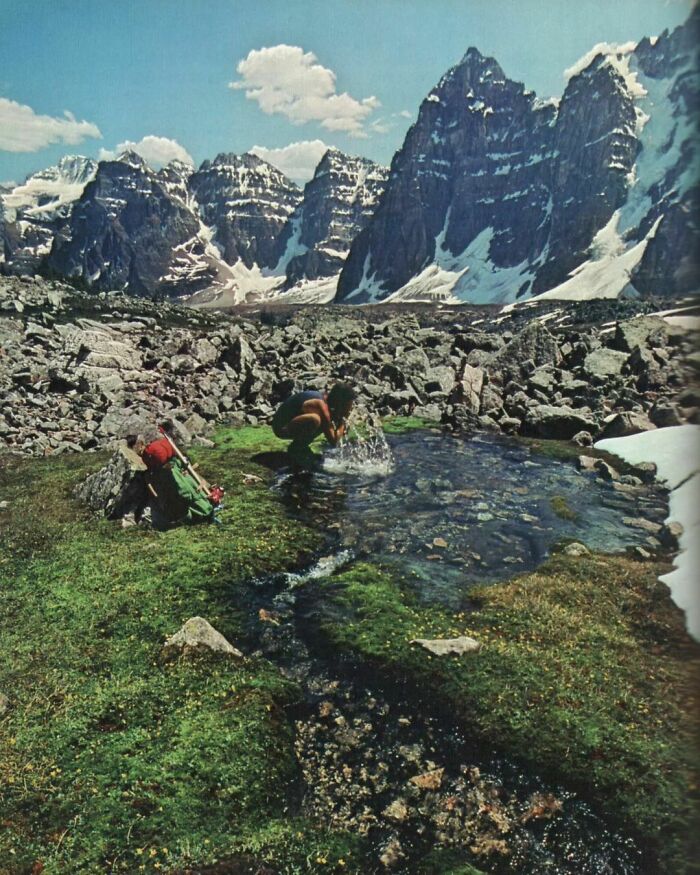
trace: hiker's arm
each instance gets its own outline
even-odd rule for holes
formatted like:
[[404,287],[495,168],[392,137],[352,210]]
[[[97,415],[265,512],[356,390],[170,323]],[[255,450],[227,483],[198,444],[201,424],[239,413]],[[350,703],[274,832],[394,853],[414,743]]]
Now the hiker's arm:
[[344,425],[336,426],[332,419],[329,408],[325,401],[319,400],[314,400],[314,411],[321,417],[321,426],[325,437],[331,445],[335,446],[345,432]]

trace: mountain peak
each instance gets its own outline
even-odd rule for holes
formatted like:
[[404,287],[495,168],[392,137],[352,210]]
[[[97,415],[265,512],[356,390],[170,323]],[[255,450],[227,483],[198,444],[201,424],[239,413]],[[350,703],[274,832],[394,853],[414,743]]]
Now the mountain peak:
[[143,157],[131,149],[127,149],[118,155],[113,161],[129,166],[135,169],[146,170],[150,169],[149,166]]

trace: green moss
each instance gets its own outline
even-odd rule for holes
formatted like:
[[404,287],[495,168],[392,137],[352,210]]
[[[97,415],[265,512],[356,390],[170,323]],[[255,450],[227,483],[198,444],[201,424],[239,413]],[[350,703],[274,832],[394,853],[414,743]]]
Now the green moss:
[[382,426],[384,431],[389,434],[404,434],[410,431],[421,429],[435,429],[440,427],[435,421],[416,416],[394,416],[383,419]]
[[464,855],[454,849],[435,849],[422,860],[418,865],[417,871],[418,875],[483,875],[483,873],[470,864],[464,861]]
[[[291,727],[283,708],[301,695],[266,659],[248,659],[241,663],[209,658],[163,665],[158,658],[162,642],[190,616],[203,615],[234,644],[244,640],[253,577],[296,565],[319,547],[319,535],[288,515],[269,487],[269,472],[251,460],[256,451],[278,447],[268,429],[244,429],[219,433],[214,448],[195,451],[203,473],[228,486],[222,525],[175,529],[165,532],[128,528],[91,516],[72,499],[73,486],[105,459],[85,454],[54,459],[0,461],[0,487],[9,504],[0,533],[0,689],[10,697],[10,710],[0,720],[0,873],[24,873],[40,860],[46,873],[159,870],[202,865],[242,852],[280,862],[281,871],[316,871],[301,864],[309,855],[337,859],[357,852],[357,843],[289,818],[299,790]],[[246,487],[242,478],[250,472],[262,479]]]
[[[656,579],[661,568],[619,557],[593,555],[580,558],[557,556],[534,573],[475,591],[480,610],[455,615],[418,605],[397,580],[373,566],[360,565],[326,583],[323,599],[330,609],[341,608],[343,623],[322,619],[320,629],[333,650],[367,663],[388,684],[408,681],[415,691],[429,690],[426,707],[439,703],[469,731],[534,767],[581,789],[661,854],[663,872],[683,872],[692,856],[682,847],[698,805],[688,797],[696,783],[698,762],[691,697],[697,680],[698,648],[688,640],[680,613],[670,602],[667,588]],[[477,638],[484,646],[478,655],[439,658],[409,643],[414,637],[450,637],[463,634]]]
[[579,519],[579,514],[571,508],[566,498],[562,496],[554,496],[550,499],[550,503],[555,514],[562,519],[569,521],[575,521]]

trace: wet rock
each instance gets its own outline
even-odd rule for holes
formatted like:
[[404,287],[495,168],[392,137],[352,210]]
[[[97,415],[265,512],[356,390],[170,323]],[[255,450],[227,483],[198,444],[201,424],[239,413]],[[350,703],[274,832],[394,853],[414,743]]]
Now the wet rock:
[[549,820],[563,811],[563,802],[551,793],[534,792],[527,803],[527,808],[521,818],[521,823],[526,823],[531,820],[536,819],[536,820],[543,819]]
[[410,778],[409,782],[421,790],[435,791],[439,790],[442,784],[445,768],[437,768]]
[[382,812],[383,816],[392,821],[400,823],[405,821],[408,817],[409,811],[406,801],[400,798],[391,802]]
[[228,657],[243,658],[243,654],[226,640],[206,619],[196,616],[187,620],[180,630],[166,640],[161,652],[162,658],[168,660],[182,656],[186,658],[204,652],[218,653]]
[[435,655],[442,656],[452,654],[461,655],[465,653],[469,653],[478,652],[481,648],[481,643],[470,637],[466,636],[449,639],[413,639],[408,643],[417,644]]
[[392,837],[384,847],[379,858],[382,865],[388,869],[393,869],[400,865],[405,858],[402,846],[398,838]]
[[585,447],[589,447],[593,445],[593,436],[589,431],[583,430],[576,433],[571,439],[573,443],[579,446]]

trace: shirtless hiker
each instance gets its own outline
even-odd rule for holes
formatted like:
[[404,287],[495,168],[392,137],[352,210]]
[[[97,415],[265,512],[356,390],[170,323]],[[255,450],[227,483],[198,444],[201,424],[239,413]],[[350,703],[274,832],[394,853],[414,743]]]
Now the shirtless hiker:
[[345,383],[336,383],[328,393],[310,390],[295,393],[280,405],[272,418],[272,430],[277,437],[292,440],[287,449],[291,462],[302,467],[314,467],[316,457],[309,445],[321,432],[334,447],[345,433],[345,421],[351,410],[355,396],[353,389]]

